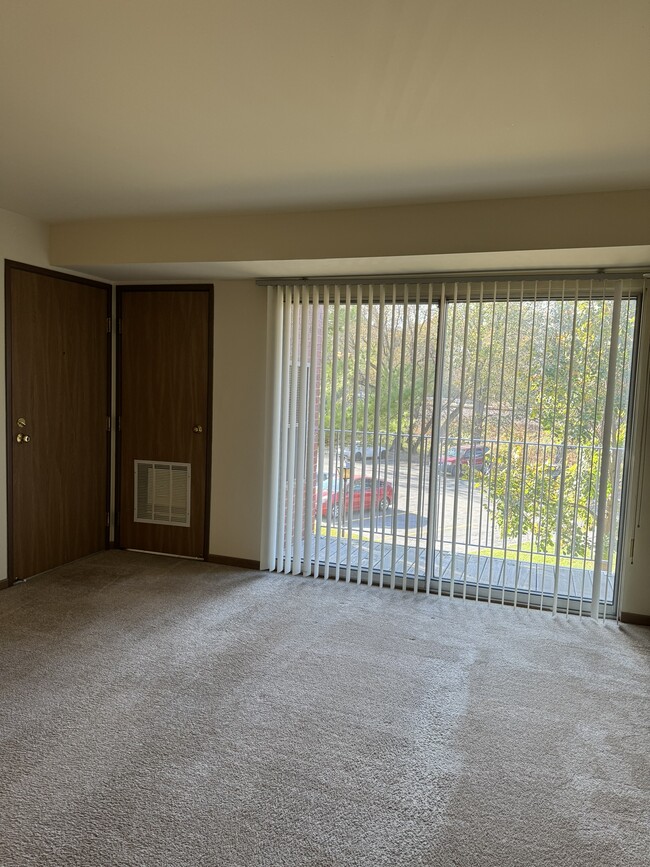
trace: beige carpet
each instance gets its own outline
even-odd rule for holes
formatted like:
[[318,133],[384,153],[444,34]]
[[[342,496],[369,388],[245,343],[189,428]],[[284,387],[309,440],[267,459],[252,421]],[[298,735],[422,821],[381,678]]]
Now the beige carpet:
[[1,698],[0,715],[0,865],[26,865],[255,867],[259,865],[411,865],[529,867],[536,865],[647,866],[650,862],[649,631],[383,590],[262,574],[125,552],[108,551],[0,593]]

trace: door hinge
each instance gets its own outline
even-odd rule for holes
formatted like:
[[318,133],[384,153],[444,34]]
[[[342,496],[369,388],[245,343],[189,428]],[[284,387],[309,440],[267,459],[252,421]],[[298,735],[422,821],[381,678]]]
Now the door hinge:
[[110,527],[110,512],[107,511],[106,514],[106,527]]
[[122,318],[119,318],[118,321],[118,333],[121,334],[122,334]]
[[107,317],[106,322],[106,330],[109,335],[112,331],[112,319],[111,317]]
[[117,430],[120,431],[121,431],[121,417],[120,415],[117,419]]
[[111,431],[111,420],[110,416],[107,416],[106,419],[106,431],[109,432]]

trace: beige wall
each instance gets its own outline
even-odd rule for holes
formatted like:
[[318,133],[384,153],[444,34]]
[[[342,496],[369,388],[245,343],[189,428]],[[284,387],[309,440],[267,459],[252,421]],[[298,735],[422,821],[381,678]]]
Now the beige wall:
[[[650,616],[650,485],[646,484],[643,489],[640,513],[641,525],[638,529],[628,525],[627,542],[624,549],[625,556],[623,561],[624,565],[621,610],[624,612]],[[629,539],[630,535],[634,535],[634,556],[632,560],[629,555],[630,550]],[[650,480],[650,460],[646,453],[646,463],[645,476],[646,480]],[[645,447],[650,451],[650,441]],[[650,440],[650,436],[646,436],[646,440]]]
[[266,369],[266,289],[256,286],[254,281],[215,282],[214,303],[214,377],[212,487],[210,526],[210,553],[259,561],[260,554],[263,472],[264,468],[264,427]]
[[[5,382],[5,363],[4,340],[5,331],[4,312],[4,260],[8,259],[38,265],[46,265],[48,261],[48,233],[46,225],[0,209],[0,263],[2,267],[0,278],[2,289],[0,301],[0,339],[2,346],[0,353],[0,382]],[[7,579],[7,524],[6,491],[7,478],[6,471],[6,403],[4,397],[0,401],[0,552],[0,580]]]
[[[259,214],[243,214],[161,219],[110,219],[64,223],[53,226],[51,236],[52,263],[71,268],[141,263],[243,262],[430,255],[460,253],[551,250],[649,245],[650,190],[468,202],[455,202],[376,208]],[[602,266],[596,254],[593,265]]]

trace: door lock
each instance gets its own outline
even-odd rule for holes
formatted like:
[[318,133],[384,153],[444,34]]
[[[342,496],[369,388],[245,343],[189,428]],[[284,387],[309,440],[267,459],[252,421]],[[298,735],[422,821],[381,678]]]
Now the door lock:
[[195,425],[193,428],[193,432],[196,433],[202,433],[203,431],[203,427],[200,425]]
[[19,428],[23,428],[25,427],[27,423],[24,417],[19,417],[16,423]]

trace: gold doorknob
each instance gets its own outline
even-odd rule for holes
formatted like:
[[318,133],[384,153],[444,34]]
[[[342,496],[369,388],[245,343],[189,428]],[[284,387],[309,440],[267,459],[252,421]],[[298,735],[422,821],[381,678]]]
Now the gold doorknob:
[[202,433],[203,431],[203,429],[201,425],[195,425],[193,428],[193,432],[196,433]]
[[19,443],[23,443],[28,444],[31,440],[31,436],[27,434],[23,434],[25,435],[19,433],[16,437],[16,441]]

